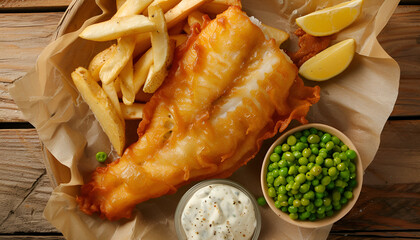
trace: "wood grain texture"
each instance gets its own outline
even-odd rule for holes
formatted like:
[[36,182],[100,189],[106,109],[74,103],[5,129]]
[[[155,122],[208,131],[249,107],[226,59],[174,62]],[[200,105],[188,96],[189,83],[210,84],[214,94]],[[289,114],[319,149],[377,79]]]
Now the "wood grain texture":
[[23,76],[34,67],[37,57],[45,46],[50,42],[52,34],[55,30],[57,25],[62,15],[61,11],[58,13],[14,13],[16,14],[6,13],[0,14],[0,48],[1,52],[0,57],[0,122],[10,122],[23,121],[22,115],[18,110],[7,90],[11,83],[15,80]]
[[42,216],[42,212],[52,190],[44,166],[41,162],[43,157],[39,140],[35,129],[21,129],[19,130],[0,130],[0,209],[0,233],[6,233],[28,231],[36,232],[42,230],[43,232],[56,231]]
[[392,116],[407,116],[420,115],[420,31],[420,6],[399,6],[394,14],[379,36],[378,39],[382,46],[399,64],[401,71],[401,77],[399,95]]
[[15,10],[22,9],[22,8],[27,10],[31,9],[32,10],[50,8],[48,9],[55,8],[59,8],[66,7],[70,4],[71,0],[2,0],[0,3],[0,10]]

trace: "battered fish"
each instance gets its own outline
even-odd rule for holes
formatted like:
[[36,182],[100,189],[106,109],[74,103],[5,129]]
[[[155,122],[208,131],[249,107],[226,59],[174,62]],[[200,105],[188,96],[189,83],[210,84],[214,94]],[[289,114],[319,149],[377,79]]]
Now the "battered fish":
[[130,218],[132,210],[138,203],[170,193],[174,193],[180,186],[192,181],[211,178],[225,178],[253,158],[260,148],[262,141],[275,135],[278,130],[283,131],[294,118],[303,123],[310,106],[319,100],[319,87],[310,88],[303,86],[302,80],[297,75],[297,68],[291,61],[276,45],[274,40],[266,40],[263,33],[239,8],[232,7],[206,25],[201,32],[191,36],[184,47],[178,50],[170,73],[165,82],[146,105],[144,109],[144,117],[138,128],[139,140],[126,149],[121,159],[104,167],[97,168],[90,182],[82,186],[80,195],[77,199],[81,210],[88,214],[99,212],[102,217],[112,220],[123,218]]

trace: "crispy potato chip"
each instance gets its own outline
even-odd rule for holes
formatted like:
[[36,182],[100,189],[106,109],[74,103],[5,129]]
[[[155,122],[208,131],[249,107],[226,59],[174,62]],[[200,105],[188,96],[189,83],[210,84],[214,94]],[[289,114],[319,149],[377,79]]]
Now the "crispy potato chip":
[[102,67],[99,73],[99,77],[103,84],[107,84],[115,80],[128,61],[132,56],[134,50],[135,44],[135,37],[125,37],[118,40],[116,53],[109,59],[108,59]]
[[139,14],[145,10],[153,1],[154,0],[126,0],[121,6],[113,17],[114,18],[122,17],[127,16],[135,15]]
[[112,57],[116,52],[116,44],[114,44],[109,47],[96,55],[91,61],[88,68],[92,77],[95,81],[99,81],[100,80],[99,75],[99,73],[102,67],[108,59]]
[[201,11],[205,13],[212,14],[218,14],[223,12],[229,8],[229,6],[236,6],[242,9],[241,0],[213,0],[213,1],[206,3],[198,9]]
[[132,58],[130,58],[126,65],[121,72],[119,76],[120,81],[121,80],[120,84],[122,95],[122,97],[124,104],[129,105],[133,104],[133,103],[135,99],[134,85],[133,78],[133,65]]
[[184,43],[188,38],[187,34],[178,34],[176,35],[170,35],[169,38],[173,40],[175,40],[176,44],[176,48],[177,47]]
[[105,92],[99,85],[99,84],[92,79],[88,70],[79,66],[71,75],[73,81],[79,92],[94,114],[110,141],[117,153],[121,156],[125,143],[125,122],[119,115],[117,111]]
[[139,103],[135,103],[131,105],[126,105],[122,103],[120,103],[124,119],[142,119],[143,113],[143,109],[145,104]]
[[137,93],[145,82],[147,78],[150,67],[153,65],[153,51],[151,47],[139,60],[138,60],[134,66],[134,73],[133,77],[134,85],[134,91]]
[[107,21],[91,25],[85,28],[79,36],[84,39],[96,41],[107,41],[130,35],[148,32],[155,31],[156,29],[155,25],[146,17],[141,15],[133,15],[129,16],[113,18]]
[[171,28],[181,21],[187,18],[188,15],[192,12],[196,10],[205,3],[209,2],[211,0],[182,0],[181,2],[167,12],[165,13],[165,17],[167,24],[167,28],[169,29]]

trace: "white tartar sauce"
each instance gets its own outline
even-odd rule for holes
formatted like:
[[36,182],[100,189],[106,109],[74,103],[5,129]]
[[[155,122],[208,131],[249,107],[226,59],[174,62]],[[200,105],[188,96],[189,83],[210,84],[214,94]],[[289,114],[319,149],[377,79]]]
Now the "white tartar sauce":
[[250,198],[237,188],[222,184],[212,184],[197,191],[190,199],[187,203],[183,211],[181,218],[182,225],[188,239],[201,240],[213,239],[246,240],[251,239],[257,223],[254,208]]

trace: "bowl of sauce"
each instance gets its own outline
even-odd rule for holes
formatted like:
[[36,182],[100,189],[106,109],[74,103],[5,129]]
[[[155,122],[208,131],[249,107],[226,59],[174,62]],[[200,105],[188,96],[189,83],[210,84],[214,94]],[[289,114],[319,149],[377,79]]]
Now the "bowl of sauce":
[[254,197],[244,188],[240,185],[232,181],[224,179],[214,179],[200,182],[188,190],[181,199],[177,207],[175,214],[175,226],[178,239],[183,240],[228,239],[257,240],[259,235],[261,226],[261,218],[257,203]]

